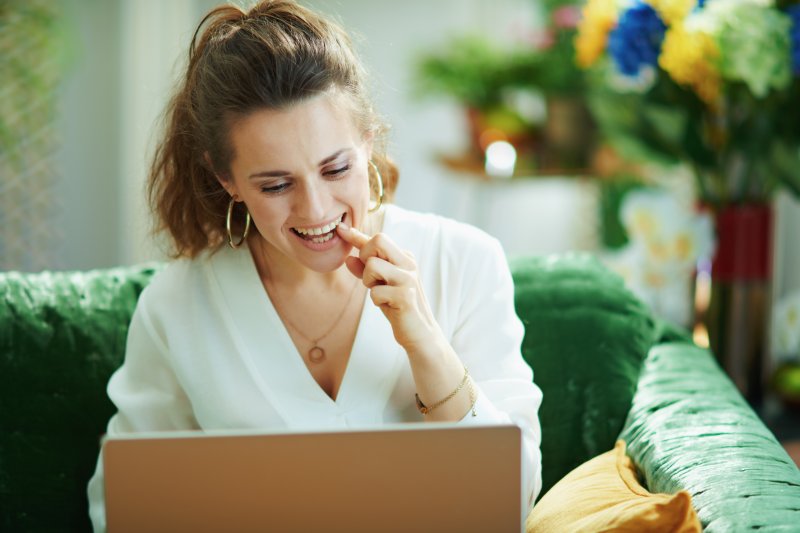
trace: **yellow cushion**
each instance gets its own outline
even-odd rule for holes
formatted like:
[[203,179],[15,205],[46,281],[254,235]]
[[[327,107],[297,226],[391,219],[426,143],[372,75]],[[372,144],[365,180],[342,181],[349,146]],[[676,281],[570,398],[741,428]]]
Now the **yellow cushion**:
[[614,449],[590,460],[573,470],[552,487],[535,506],[526,522],[526,532],[531,533],[558,532],[644,531],[655,532],[699,532],[703,529],[691,504],[691,495],[684,490],[672,495],[649,493],[638,481],[635,466],[625,452],[625,441],[618,440]]

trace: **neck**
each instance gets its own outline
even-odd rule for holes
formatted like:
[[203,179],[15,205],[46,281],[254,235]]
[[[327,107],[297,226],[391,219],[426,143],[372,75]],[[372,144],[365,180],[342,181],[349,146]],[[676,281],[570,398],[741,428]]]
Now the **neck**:
[[331,272],[317,272],[300,265],[282,254],[271,249],[259,234],[255,234],[247,242],[257,270],[260,277],[274,286],[279,285],[286,288],[289,293],[300,287],[334,287],[347,280],[345,275],[352,277],[347,270],[345,265]]

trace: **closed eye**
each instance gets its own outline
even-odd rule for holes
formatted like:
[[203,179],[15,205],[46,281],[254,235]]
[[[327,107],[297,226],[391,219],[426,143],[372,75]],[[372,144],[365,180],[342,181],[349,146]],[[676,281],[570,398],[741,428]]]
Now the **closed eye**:
[[276,194],[282,192],[291,185],[287,182],[276,185],[267,187],[268,186],[262,186],[261,189],[262,192],[270,194]]
[[349,164],[341,167],[324,172],[324,175],[327,176],[334,177],[339,176],[345,173],[350,169],[350,165]]

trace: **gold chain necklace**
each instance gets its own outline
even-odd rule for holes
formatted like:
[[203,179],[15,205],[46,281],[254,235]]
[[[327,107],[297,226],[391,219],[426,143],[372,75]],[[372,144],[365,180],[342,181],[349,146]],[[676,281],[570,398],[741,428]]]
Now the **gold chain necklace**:
[[340,322],[349,306],[360,280],[356,279],[341,312],[339,314],[336,319],[326,331],[315,339],[313,339],[305,334],[286,316],[281,314],[277,307],[282,306],[278,297],[277,292],[271,283],[268,278],[266,282],[269,286],[270,292],[274,295],[276,306],[274,306],[279,315],[285,323],[306,340],[310,342],[312,346],[307,352],[308,360],[316,365],[322,362],[326,359],[326,352],[318,343],[332,332],[336,325]]

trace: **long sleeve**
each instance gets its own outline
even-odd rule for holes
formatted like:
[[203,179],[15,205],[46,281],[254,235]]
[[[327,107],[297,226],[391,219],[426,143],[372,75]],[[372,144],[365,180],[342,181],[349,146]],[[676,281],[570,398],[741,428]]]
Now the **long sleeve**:
[[[119,411],[110,419],[107,429],[108,436],[134,432],[188,429],[198,428],[191,405],[169,364],[166,346],[156,333],[146,311],[147,290],[145,290],[134,313],[128,333],[125,362],[113,375],[108,386],[108,395]],[[95,473],[88,485],[89,514],[95,531],[106,531],[104,488],[104,476],[101,450]]]
[[461,284],[460,307],[451,345],[469,370],[478,391],[475,417],[468,413],[461,423],[514,423],[523,430],[523,490],[529,510],[541,488],[541,431],[538,416],[538,410],[542,400],[542,393],[532,380],[532,371],[522,357],[521,350],[524,328],[514,310],[514,287],[509,268],[500,244],[495,239],[481,239],[480,246],[472,248],[464,278]]

